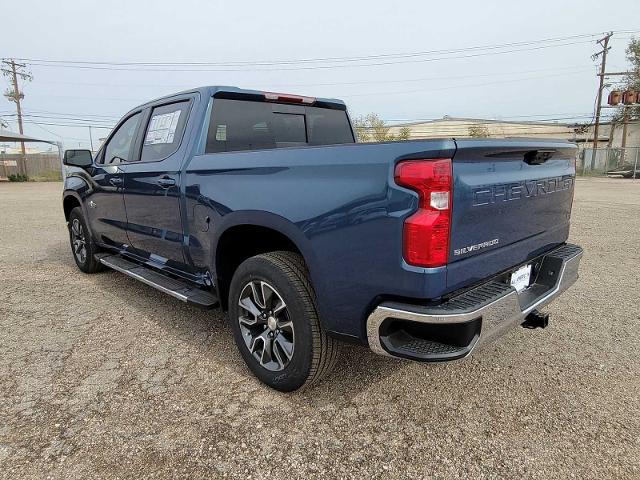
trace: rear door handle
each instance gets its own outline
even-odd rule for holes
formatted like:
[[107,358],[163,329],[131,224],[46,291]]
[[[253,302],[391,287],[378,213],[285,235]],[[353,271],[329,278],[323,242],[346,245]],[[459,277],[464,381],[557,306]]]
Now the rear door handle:
[[109,179],[109,183],[114,186],[121,186],[123,183],[123,178],[119,177],[113,177]]
[[176,185],[176,180],[168,176],[164,176],[160,178],[159,178],[157,182],[162,188],[168,188]]

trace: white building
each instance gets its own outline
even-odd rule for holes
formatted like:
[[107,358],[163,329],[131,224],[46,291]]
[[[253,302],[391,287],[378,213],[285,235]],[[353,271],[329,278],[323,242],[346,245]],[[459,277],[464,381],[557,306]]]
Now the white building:
[[492,137],[496,138],[519,137],[552,138],[574,140],[576,136],[574,125],[559,123],[519,121],[511,121],[465,118],[457,118],[445,116],[441,119],[400,124],[391,126],[390,133],[397,135],[403,127],[410,130],[410,139],[435,138],[447,138]]

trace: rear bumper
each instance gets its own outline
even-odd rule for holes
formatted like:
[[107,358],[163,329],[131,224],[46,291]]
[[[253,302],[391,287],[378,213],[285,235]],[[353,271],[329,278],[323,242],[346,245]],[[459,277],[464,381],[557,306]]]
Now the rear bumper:
[[534,265],[534,280],[530,287],[519,293],[505,281],[491,280],[452,298],[438,306],[425,306],[387,302],[380,304],[367,318],[367,335],[370,348],[375,353],[421,361],[445,361],[466,357],[476,348],[497,338],[515,326],[523,323],[529,313],[548,304],[573,284],[578,279],[578,270],[583,251],[580,246],[565,244],[532,261]]

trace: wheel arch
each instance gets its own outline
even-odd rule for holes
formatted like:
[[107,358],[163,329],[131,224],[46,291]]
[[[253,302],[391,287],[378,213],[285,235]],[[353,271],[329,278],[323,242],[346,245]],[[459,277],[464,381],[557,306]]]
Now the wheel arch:
[[87,214],[84,203],[84,199],[91,190],[88,178],[86,172],[80,173],[70,173],[65,179],[63,193],[63,209],[66,221],[68,221],[71,210],[77,206],[81,207],[83,211],[83,215],[87,218]]
[[258,254],[281,250],[291,251],[300,254],[303,258],[313,279],[313,255],[307,238],[296,225],[280,216],[266,212],[238,212],[226,216],[219,228],[213,243],[213,257],[212,262],[218,293],[222,307],[226,310],[228,306],[229,285],[236,269],[244,260]]
[[[77,207],[82,207],[82,202],[78,194],[72,191],[68,191],[64,193],[63,200],[63,209],[66,222],[69,221],[69,217],[72,210]],[[84,208],[83,211],[84,214]]]
[[63,193],[63,209],[65,220],[68,224],[70,214],[73,209],[77,207],[81,208],[83,217],[85,218],[86,227],[91,238],[95,240],[94,232],[92,231],[91,224],[87,210],[85,200],[86,200],[88,184],[82,179],[76,179],[80,185],[80,188],[66,188]]

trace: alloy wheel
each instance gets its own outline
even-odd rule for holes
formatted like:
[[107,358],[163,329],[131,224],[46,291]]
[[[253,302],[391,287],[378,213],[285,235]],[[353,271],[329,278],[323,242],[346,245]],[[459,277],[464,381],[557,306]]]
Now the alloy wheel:
[[75,256],[79,263],[84,264],[87,258],[86,240],[84,230],[82,225],[78,218],[74,218],[72,222],[71,229],[73,251]]
[[263,280],[252,280],[243,288],[238,302],[240,309],[238,321],[244,342],[249,351],[262,367],[270,371],[279,371],[284,369],[292,359],[294,351],[294,327],[289,315],[288,308],[281,296],[273,286]]

